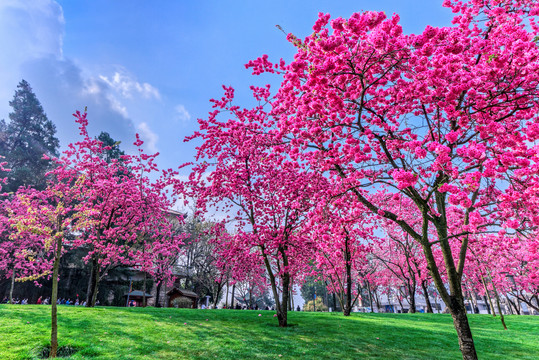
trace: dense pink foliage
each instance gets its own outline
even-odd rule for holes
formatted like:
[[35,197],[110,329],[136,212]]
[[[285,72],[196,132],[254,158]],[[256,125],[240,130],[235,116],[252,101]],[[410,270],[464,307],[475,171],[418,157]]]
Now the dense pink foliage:
[[[172,232],[172,223],[165,218],[165,210],[171,207],[171,199],[166,196],[165,191],[174,173],[166,171],[155,181],[150,181],[149,176],[158,170],[154,160],[157,155],[146,155],[141,149],[142,141],[137,137],[135,144],[138,148],[137,155],[125,155],[119,160],[114,159],[108,164],[102,155],[107,149],[100,141],[90,138],[86,129],[88,122],[85,115],[77,112],[75,116],[80,127],[81,141],[70,145],[60,158],[53,159],[56,165],[47,188],[41,192],[30,189],[21,189],[11,201],[6,201],[9,213],[9,225],[16,231],[10,230],[12,242],[3,242],[1,246],[8,245],[13,249],[5,250],[17,254],[15,268],[25,269],[25,275],[33,277],[50,274],[50,255],[55,249],[54,237],[63,236],[63,245],[72,248],[83,246],[89,250],[86,259],[96,259],[100,268],[107,270],[107,266],[123,264],[136,267],[146,272],[158,274],[159,278],[170,278],[171,265],[169,258],[177,258],[183,237]],[[30,263],[26,254],[33,248],[32,253],[40,253],[40,262],[34,259]],[[161,263],[169,264],[165,269]],[[70,232],[72,240],[67,236]]]
[[[226,87],[223,99],[212,101],[216,110],[212,112],[207,120],[199,120],[201,130],[191,138],[201,138],[204,142],[198,149],[197,158],[188,184],[192,195],[197,199],[197,209],[206,210],[216,207],[227,209],[237,214],[228,218],[236,223],[234,236],[221,237],[216,244],[224,261],[242,260],[236,264],[246,264],[251,269],[266,269],[276,298],[279,321],[286,323],[286,311],[280,308],[278,288],[284,289],[283,301],[285,308],[289,284],[305,267],[311,255],[310,239],[303,235],[301,228],[305,221],[307,212],[312,208],[311,198],[316,193],[317,187],[324,179],[307,170],[298,162],[287,159],[286,155],[276,151],[275,147],[283,147],[271,129],[273,121],[264,110],[264,104],[268,99],[269,93],[268,88],[252,88],[254,95],[262,104],[252,109],[242,109],[232,104],[234,90]],[[240,276],[236,273],[244,270],[242,266],[232,269],[234,279]]]

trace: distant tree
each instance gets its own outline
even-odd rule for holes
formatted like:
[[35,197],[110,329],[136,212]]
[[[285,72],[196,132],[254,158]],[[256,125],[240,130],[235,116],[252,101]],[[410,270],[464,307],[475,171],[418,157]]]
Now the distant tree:
[[103,159],[108,163],[109,163],[114,159],[118,160],[126,153],[122,150],[120,150],[121,141],[117,141],[112,138],[108,132],[104,132],[102,131],[96,139],[102,142],[103,146],[103,153],[99,155]]
[[328,307],[326,306],[321,298],[317,298],[316,300],[312,300],[305,303],[304,307],[304,311],[311,311],[324,312],[328,311]]
[[183,226],[183,230],[189,237],[186,241],[183,247],[184,254],[178,260],[178,265],[183,273],[186,288],[195,291],[200,298],[210,295],[213,301],[215,307],[222,296],[222,290],[226,284],[226,280],[229,275],[227,269],[217,265],[217,255],[215,245],[211,240],[216,235],[211,231],[215,224],[204,220],[195,215],[187,218]]
[[8,103],[14,109],[9,115],[10,122],[6,124],[4,120],[0,120],[0,155],[4,156],[7,166],[11,171],[6,174],[7,182],[3,191],[14,192],[21,186],[31,186],[40,190],[46,187],[45,175],[51,168],[51,161],[43,158],[44,153],[50,157],[58,156],[59,141],[56,136],[56,127],[47,117],[40,103],[29,84],[23,79],[17,87],[13,100]]
[[[315,293],[317,299],[321,299],[322,303],[328,297],[328,293],[326,283],[314,277],[308,276],[305,280],[301,287],[300,292],[302,297],[306,303],[313,300],[315,297]],[[327,308],[328,304],[325,304]]]

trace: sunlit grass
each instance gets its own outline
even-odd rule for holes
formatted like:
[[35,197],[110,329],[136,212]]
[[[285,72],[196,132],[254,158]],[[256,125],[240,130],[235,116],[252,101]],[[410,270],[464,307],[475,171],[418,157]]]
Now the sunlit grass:
[[[388,359],[460,359],[457,339],[450,316],[435,314],[354,314],[348,319],[337,313],[289,313],[289,321],[293,326],[284,329],[277,326],[277,321],[270,311],[212,310],[98,307],[94,309],[61,306],[59,310],[59,346],[68,345],[80,349],[71,359],[361,359],[365,358]],[[471,315],[470,320],[480,359],[537,359],[539,352],[539,317],[525,316],[507,316],[508,332],[502,329],[499,319],[488,315]],[[26,305],[0,305],[0,359],[36,359],[39,349],[49,344],[50,307]]]

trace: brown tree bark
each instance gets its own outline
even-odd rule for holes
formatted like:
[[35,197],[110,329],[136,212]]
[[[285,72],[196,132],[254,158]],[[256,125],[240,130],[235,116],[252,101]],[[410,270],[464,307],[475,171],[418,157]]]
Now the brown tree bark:
[[489,277],[493,287],[493,290],[494,292],[497,305],[498,311],[500,315],[501,322],[503,326],[504,330],[507,330],[507,327],[504,320],[504,317],[500,304],[499,296],[494,283],[492,280],[491,276],[490,278],[490,273],[488,273]]
[[12,304],[13,304],[13,294],[15,279],[15,271],[13,268],[13,272],[11,278],[11,282],[9,296],[9,303]]
[[231,301],[231,308],[234,309],[235,309],[235,303],[234,305],[235,295],[235,283],[234,283],[232,288]]
[[91,266],[90,277],[88,283],[86,301],[86,307],[95,307],[95,302],[94,298],[96,298],[97,294],[93,295],[96,292],[99,275],[99,266],[98,259],[94,256],[91,260]]
[[464,304],[463,299],[461,298],[452,297],[452,301],[449,307],[453,320],[454,326],[457,332],[459,342],[459,346],[464,360],[478,360],[476,351]]
[[52,283],[51,306],[51,348],[49,358],[56,358],[57,354],[58,344],[58,335],[57,312],[58,284],[58,277],[60,260],[62,248],[62,237],[58,235],[56,242],[56,246],[54,258],[53,268]]
[[372,292],[370,286],[370,284],[367,280],[367,287],[369,295],[370,305],[371,311],[369,312],[373,313],[374,312],[373,307],[373,303]]
[[[486,296],[487,296],[490,307],[491,310],[492,308],[492,313],[493,317],[496,317],[496,313],[493,305],[492,300],[490,296],[486,282],[486,281],[483,275],[481,275],[482,283],[483,284]],[[489,311],[490,313],[490,310]]]
[[412,313],[416,313],[415,288],[415,281],[413,281],[413,285],[408,287],[410,300],[410,308],[409,312]]
[[229,287],[229,282],[227,277],[226,288],[225,304],[225,308],[227,309],[229,308],[228,305]]
[[160,295],[162,283],[162,281],[159,281],[156,287],[156,295],[155,304],[154,306],[159,308],[162,307],[160,301]]
[[425,281],[422,281],[421,284],[423,291],[426,303],[427,309],[427,313],[433,313],[433,309],[430,300],[427,287]]
[[[287,327],[288,297],[290,279],[290,275],[288,273],[284,273],[281,277],[282,285],[282,300],[279,294],[277,288],[276,278],[267,255],[265,253],[265,249],[262,245],[261,250],[266,268],[269,277],[272,290],[275,301],[275,305],[279,326],[280,327]],[[288,267],[288,263],[286,253],[284,250],[279,250],[283,256],[283,266]]]
[[347,235],[345,245],[345,258],[346,280],[346,285],[344,302],[343,311],[343,316],[350,316],[352,304],[352,271],[351,254],[349,248],[349,239]]
[[145,307],[146,307],[146,286],[147,276],[145,271],[143,279],[143,290],[142,288],[143,293],[143,297],[142,306]]

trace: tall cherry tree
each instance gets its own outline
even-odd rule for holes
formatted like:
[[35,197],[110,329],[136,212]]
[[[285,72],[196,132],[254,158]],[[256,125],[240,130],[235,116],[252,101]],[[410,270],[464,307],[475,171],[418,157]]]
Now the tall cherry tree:
[[[478,359],[464,304],[462,282],[470,233],[479,232],[497,223],[491,217],[496,206],[512,200],[501,195],[517,180],[527,176],[536,179],[537,149],[532,142],[538,137],[536,108],[539,100],[539,49],[535,41],[539,28],[534,19],[539,13],[538,3],[532,0],[484,1],[447,1],[443,3],[456,13],[453,27],[436,28],[429,26],[419,35],[404,35],[397,14],[388,19],[382,12],[355,13],[348,19],[336,18],[329,24],[330,16],[321,14],[313,29],[313,34],[302,40],[290,34],[287,38],[298,48],[293,63],[273,65],[265,56],[247,64],[255,74],[263,72],[282,72],[284,77],[273,110],[281,130],[300,153],[300,158],[322,171],[327,171],[332,181],[350,189],[359,203],[378,216],[394,222],[422,247],[431,276],[441,297],[451,312],[463,359]],[[400,193],[412,201],[421,217],[421,229],[417,230],[383,204],[375,202],[381,192]],[[458,208],[462,215],[458,232],[449,232],[448,213]],[[435,247],[440,250],[444,262],[438,265],[434,256]],[[429,238],[429,226],[435,229],[436,239]]]

